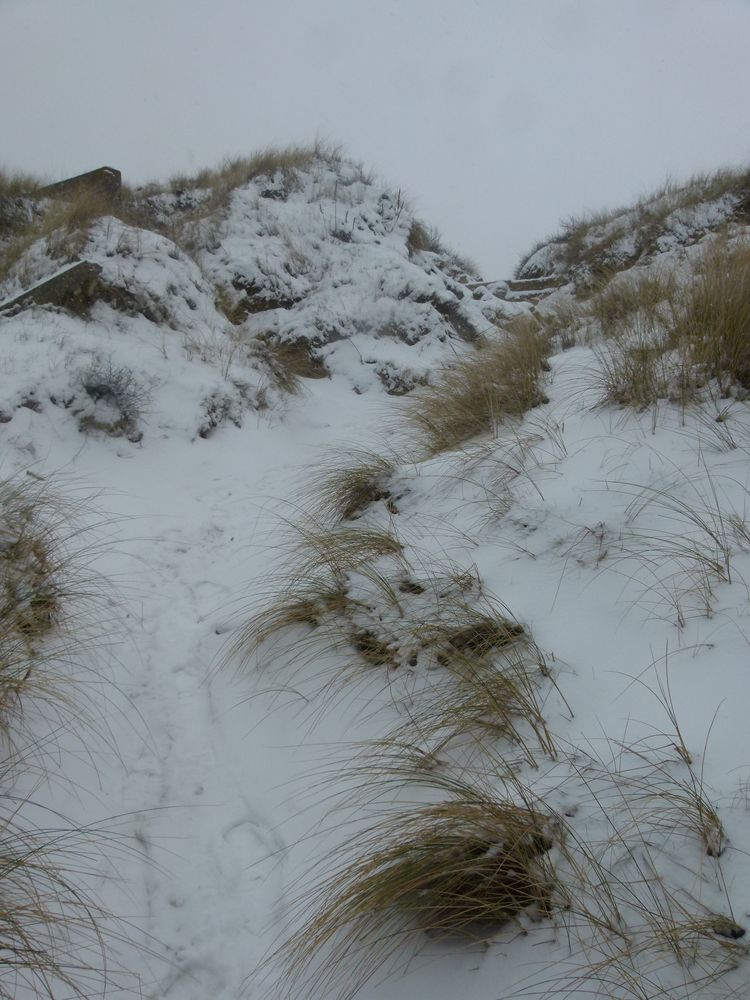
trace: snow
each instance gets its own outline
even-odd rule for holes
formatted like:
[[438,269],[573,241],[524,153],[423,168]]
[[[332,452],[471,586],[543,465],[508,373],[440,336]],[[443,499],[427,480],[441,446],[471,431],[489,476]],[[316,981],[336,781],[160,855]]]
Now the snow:
[[[105,219],[93,231],[85,255],[108,269],[108,278],[161,308],[158,322],[98,304],[86,320],[39,307],[0,320],[0,406],[13,417],[4,425],[3,476],[34,474],[68,496],[97,495],[79,543],[99,581],[90,670],[80,669],[94,721],[84,735],[75,714],[56,732],[49,716],[30,717],[33,740],[55,742],[33,797],[73,825],[105,829],[112,848],[92,857],[88,885],[119,920],[102,923],[114,940],[110,994],[174,1000],[271,996],[282,967],[274,951],[294,927],[294,900],[326,870],[326,854],[401,802],[428,801],[435,792],[389,784],[377,762],[364,779],[353,769],[364,744],[404,727],[419,744],[419,706],[446,694],[439,663],[363,667],[329,629],[317,636],[304,626],[243,659],[231,650],[250,614],[272,597],[315,510],[313,486],[322,467],[362,445],[399,456],[389,487],[395,505],[376,500],[353,525],[395,533],[404,550],[375,564],[387,578],[431,581],[424,595],[404,595],[400,615],[364,575],[351,574],[362,604],[358,625],[379,624],[402,649],[405,620],[433,621],[435,592],[450,606],[450,586],[477,601],[500,601],[533,637],[550,675],[538,677],[539,699],[558,754],[550,757],[522,727],[530,754],[504,739],[440,747],[438,761],[503,789],[506,761],[517,762],[516,778],[557,812],[568,830],[553,859],[580,895],[602,900],[594,883],[579,885],[571,859],[584,843],[613,880],[627,937],[596,935],[573,910],[536,923],[524,914],[475,945],[407,937],[384,946],[382,969],[361,987],[361,1000],[482,1000],[527,995],[583,999],[598,987],[590,966],[621,945],[656,996],[741,996],[746,973],[741,964],[714,985],[689,986],[702,960],[683,968],[645,926],[647,909],[669,905],[686,920],[729,916],[744,926],[750,913],[747,693],[750,545],[746,536],[750,412],[737,400],[718,424],[707,407],[684,414],[667,403],[651,414],[597,406],[594,351],[580,346],[553,356],[544,404],[490,438],[426,460],[409,436],[405,402],[383,392],[378,367],[426,379],[461,343],[422,298],[455,296],[455,284],[429,260],[411,261],[403,249],[407,222],[383,222],[362,184],[343,213],[353,241],[330,241],[332,177],[320,172],[285,201],[258,197],[256,182],[238,192],[211,248],[193,262],[164,237]],[[265,372],[221,353],[229,324],[216,309],[211,284],[238,273],[253,283],[275,279],[296,305],[248,317],[250,334],[268,322],[279,337],[309,336],[313,321],[328,320],[319,348],[331,377],[306,380],[299,396],[274,395],[268,409],[244,402],[205,439],[200,433],[210,395],[257,398]],[[128,368],[148,391],[137,441],[79,429],[82,415],[102,416],[81,387],[80,373],[96,357]],[[713,858],[688,823],[683,790],[699,787],[717,808],[727,837]],[[374,333],[386,322],[412,323],[415,343]],[[459,306],[478,325],[488,304],[465,296]],[[319,270],[296,276],[284,265],[300,253]],[[612,965],[611,997],[631,996]],[[718,953],[727,940],[707,934],[698,945]],[[323,997],[334,1000],[349,971]],[[337,670],[354,676],[339,687]]]

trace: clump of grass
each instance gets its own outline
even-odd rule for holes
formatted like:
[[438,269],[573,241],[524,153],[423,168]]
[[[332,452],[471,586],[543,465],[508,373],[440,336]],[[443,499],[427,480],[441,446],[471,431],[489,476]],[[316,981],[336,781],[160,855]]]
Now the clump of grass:
[[23,173],[9,173],[0,169],[0,241],[29,226],[34,218],[33,198],[41,184],[39,180],[31,175]]
[[361,570],[382,557],[402,557],[404,545],[390,532],[365,526],[339,526],[333,529],[321,527],[314,522],[309,526],[299,525],[300,542],[298,548],[301,570],[298,574],[304,579],[324,569],[333,579],[342,580],[352,571]]
[[341,614],[345,611],[348,599],[345,588],[324,578],[314,577],[282,592],[249,619],[243,628],[234,648],[235,652],[241,652],[244,657],[259,649],[272,638],[301,626],[311,629],[317,629],[329,614]]
[[419,252],[431,252],[437,254],[443,254],[447,252],[441,240],[440,233],[435,229],[427,226],[415,219],[410,226],[406,244],[410,258]]
[[690,284],[683,293],[673,314],[669,329],[670,340],[683,345],[691,363],[702,371],[707,378],[716,378],[721,395],[728,395],[734,385],[750,390],[750,244],[742,242],[731,245],[719,238],[708,246],[695,265]]
[[302,624],[314,631],[322,628],[327,635],[356,641],[357,634],[362,634],[364,627],[354,622],[353,612],[358,603],[350,592],[354,575],[362,582],[371,584],[385,601],[398,608],[399,602],[395,588],[377,566],[378,559],[387,558],[395,559],[400,567],[403,560],[403,546],[393,534],[373,528],[339,525],[331,529],[314,520],[293,525],[298,538],[287,549],[288,571],[280,575],[277,593],[248,619],[231,647],[230,656],[238,655],[244,660],[260,651],[270,639],[290,632],[293,643],[301,638],[291,630]]
[[611,280],[589,300],[588,309],[592,317],[599,322],[602,335],[606,338],[616,335],[628,326],[635,316],[642,316],[646,323],[653,325],[664,319],[673,303],[676,292],[676,280],[673,271],[657,271],[650,269],[640,274],[630,274],[627,279]]
[[315,505],[320,517],[324,520],[338,521],[355,519],[365,511],[369,505],[380,500],[388,500],[391,495],[387,484],[394,471],[395,465],[394,460],[364,449],[353,449],[347,452],[345,461],[331,464],[313,477],[312,486],[315,497]]
[[[93,728],[84,689],[69,668],[84,655],[91,624],[93,581],[82,576],[83,562],[91,555],[86,543],[76,551],[81,501],[54,496],[45,482],[29,474],[0,484],[0,728],[6,749],[16,745],[28,719],[33,720],[33,743],[25,739],[23,749],[9,751],[0,769],[0,997],[14,1000],[20,995],[86,998],[115,983],[108,966],[106,933],[107,916],[86,893],[87,865],[93,854],[102,853],[102,844],[95,830],[72,828],[55,812],[51,829],[40,826],[41,807],[19,798],[13,787],[18,772],[44,767],[42,754],[57,751],[57,733],[86,728],[81,740],[86,756],[92,753],[91,735],[110,740],[106,722],[99,730]],[[107,853],[112,849],[112,836],[106,835]],[[94,671],[95,680],[100,686],[102,678]],[[39,724],[46,726],[41,738]]]
[[388,642],[382,640],[373,630],[365,628],[355,628],[349,635],[349,641],[358,655],[365,663],[377,667],[394,667],[398,665],[397,652]]
[[64,570],[66,558],[58,536],[62,508],[38,482],[15,480],[0,483],[0,725],[7,726],[9,716],[19,707],[19,698],[27,687],[34,688],[38,679],[34,675],[38,644],[51,629],[59,615],[66,590]]
[[678,289],[673,276],[658,273],[634,283],[615,282],[592,299],[591,308],[607,341],[596,348],[603,402],[646,408],[665,398],[684,406],[713,394],[720,398],[750,391],[750,249],[746,243],[728,244],[724,239],[713,240],[693,266],[686,286]]
[[10,172],[0,168],[0,199],[33,196],[43,183],[39,178],[29,173],[16,171]]
[[595,376],[601,394],[600,401],[604,403],[630,406],[638,410],[648,409],[661,399],[669,398],[684,405],[691,400],[695,388],[688,369],[678,356],[671,353],[665,329],[638,312],[629,321],[626,328],[610,334],[607,343],[594,348],[599,366]]
[[544,302],[537,307],[534,316],[541,328],[552,344],[558,345],[561,350],[566,350],[575,346],[580,332],[586,325],[588,318],[588,314],[582,306],[570,300],[562,300],[548,304]]
[[199,189],[211,189],[213,202],[220,202],[233,190],[259,177],[273,178],[278,172],[293,178],[294,171],[308,167],[317,160],[323,160],[331,164],[340,163],[342,155],[340,149],[319,141],[309,145],[301,144],[284,147],[269,146],[248,157],[237,157],[225,160],[216,168],[202,170],[195,176],[180,176],[172,178],[168,185],[172,191]]
[[408,414],[430,456],[457,447],[479,434],[494,434],[501,425],[510,418],[522,416],[526,411],[547,400],[540,387],[542,373],[546,370],[549,351],[548,338],[536,328],[535,323],[510,331],[501,339],[486,343],[477,351],[463,355],[453,367],[446,369],[433,385],[427,387],[414,397]]
[[535,647],[527,648],[515,645],[491,660],[453,653],[446,665],[448,675],[421,693],[420,704],[413,709],[410,721],[397,732],[400,741],[419,741],[429,755],[438,755],[451,743],[466,737],[479,749],[484,749],[488,740],[495,744],[499,739],[520,749],[524,759],[532,768],[537,766],[537,749],[554,759],[557,754],[554,740],[544,717],[540,683],[551,678],[543,658]]
[[[119,860],[133,851],[112,826],[75,828],[60,815],[6,790],[10,779],[7,760],[0,765],[0,851],[0,999],[16,1000],[20,997],[85,999],[113,992],[127,994],[142,981],[136,973],[128,973],[117,961],[116,948],[120,943],[133,944],[111,914],[104,910],[89,887],[102,878],[102,870],[114,871]],[[19,760],[12,760],[13,770],[18,769]]]
[[[671,735],[664,733],[633,745],[610,744],[611,764],[596,761],[576,750],[578,761],[574,765],[587,790],[587,801],[595,805],[609,833],[600,843],[578,836],[572,824],[566,824],[556,865],[559,895],[565,902],[567,931],[577,937],[584,956],[572,963],[574,974],[559,970],[548,983],[550,992],[539,990],[534,995],[555,996],[598,987],[600,996],[619,997],[693,996],[692,990],[707,990],[748,956],[748,949],[741,940],[746,930],[732,917],[728,898],[729,917],[712,911],[686,890],[664,876],[657,856],[667,845],[673,858],[672,836],[696,833],[691,823],[692,804],[675,800],[672,768],[683,766],[660,758],[664,748],[672,752]],[[694,870],[688,863],[684,870],[692,874]]]
[[[301,378],[312,378],[316,379],[327,378],[330,374],[323,361],[316,355],[314,345],[303,338],[295,341],[279,341],[267,338],[259,338],[258,344],[262,345],[258,349],[269,366],[279,387],[292,386],[299,388]],[[290,388],[284,391],[295,391]]]
[[533,912],[538,919],[551,915],[555,880],[546,854],[552,846],[550,817],[540,811],[496,797],[480,789],[466,787],[461,796],[396,815],[355,836],[349,847],[355,859],[337,865],[323,886],[302,898],[299,910],[306,918],[301,929],[284,944],[275,958],[282,957],[287,965],[279,995],[296,996],[303,980],[307,996],[352,997],[373,975],[389,964],[399,940],[418,944],[423,935],[471,941],[481,940],[524,912]]
[[504,649],[524,635],[525,631],[522,625],[503,618],[491,617],[473,609],[470,624],[462,624],[447,631],[445,640],[449,646],[460,654],[470,654],[481,657],[498,649]]

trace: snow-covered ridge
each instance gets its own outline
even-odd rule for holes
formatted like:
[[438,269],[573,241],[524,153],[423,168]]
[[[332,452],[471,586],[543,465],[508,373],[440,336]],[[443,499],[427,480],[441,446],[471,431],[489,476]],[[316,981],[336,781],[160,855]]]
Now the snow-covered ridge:
[[557,235],[541,242],[520,261],[516,273],[518,278],[527,279],[553,275],[584,286],[603,275],[654,259],[661,253],[686,247],[699,241],[709,232],[714,232],[732,223],[746,224],[750,219],[750,172],[721,170],[712,175],[698,177],[681,186],[669,184],[655,194],[641,199],[633,206],[571,219]]

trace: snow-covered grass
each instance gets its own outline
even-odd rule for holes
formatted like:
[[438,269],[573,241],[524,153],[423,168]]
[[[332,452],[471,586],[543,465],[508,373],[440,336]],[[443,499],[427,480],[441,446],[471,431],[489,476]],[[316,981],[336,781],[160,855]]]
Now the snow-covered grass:
[[549,351],[547,339],[531,322],[517,325],[504,336],[482,345],[478,353],[466,355],[445,370],[435,382],[414,395],[409,417],[427,454],[433,455],[445,450],[455,448],[482,433],[494,433],[505,420],[519,416],[545,400],[540,384]]
[[381,500],[392,500],[388,485],[397,461],[396,456],[388,457],[366,449],[354,448],[347,453],[338,455],[317,473],[312,483],[307,483],[305,487],[306,499],[312,494],[316,514],[323,520],[341,521],[354,519],[371,504]]
[[45,481],[23,474],[0,483],[0,517],[3,525],[0,546],[0,725],[9,739],[14,726],[23,718],[26,698],[64,702],[72,696],[65,689],[65,676],[55,677],[55,661],[66,655],[73,655],[76,632],[85,635],[85,623],[93,602],[92,583],[85,571],[86,556],[75,543],[80,528],[73,500],[57,496]]
[[534,906],[542,917],[551,912],[554,876],[544,857],[552,846],[550,818],[539,811],[498,796],[493,790],[451,781],[449,798],[392,815],[337,848],[325,884],[296,902],[302,911],[314,911],[301,931],[284,944],[280,957],[286,968],[282,996],[327,996],[341,1000],[354,996],[363,984],[390,964],[402,938],[423,934],[440,939],[481,939],[519,913]]
[[590,306],[606,341],[598,348],[603,401],[647,408],[668,397],[684,406],[708,395],[716,399],[728,398],[735,392],[745,393],[750,385],[749,350],[750,338],[750,254],[744,240],[730,244],[720,238],[704,246],[699,256],[695,257],[687,277],[679,285],[673,272],[668,271],[629,282],[618,282],[602,290]]
[[46,480],[27,470],[0,483],[2,542],[0,546],[0,723],[3,747],[0,768],[0,921],[3,954],[0,958],[0,996],[13,1000],[23,997],[84,997],[104,990],[108,981],[123,986],[111,946],[124,934],[103,909],[94,892],[103,868],[134,848],[120,839],[114,829],[73,823],[36,797],[52,777],[64,744],[76,743],[77,752],[93,757],[115,751],[106,710],[115,704],[116,683],[107,677],[97,660],[114,620],[106,606],[104,585],[88,567],[97,546],[85,517],[86,501],[79,491],[58,492]]

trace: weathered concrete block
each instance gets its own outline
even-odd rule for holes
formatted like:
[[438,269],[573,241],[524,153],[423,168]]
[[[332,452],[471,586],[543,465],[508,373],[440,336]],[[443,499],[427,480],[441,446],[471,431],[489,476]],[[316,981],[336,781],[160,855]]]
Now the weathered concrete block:
[[122,183],[121,172],[114,168],[106,166],[39,188],[38,196],[43,197],[73,196],[85,191],[97,192],[114,197],[120,194]]
[[167,317],[166,310],[158,303],[121,286],[113,284],[102,277],[101,265],[88,261],[79,261],[11,299],[0,303],[0,313],[27,308],[32,305],[53,305],[64,308],[80,316],[85,316],[96,302],[104,302],[121,312],[132,315],[142,315],[156,324],[166,322]]
[[563,284],[563,279],[555,274],[546,276],[524,279],[512,279],[507,282],[510,292],[544,292],[553,290]]
[[100,297],[101,273],[101,266],[90,261],[80,261],[41,282],[10,300],[0,303],[0,312],[6,312],[18,307],[23,308],[34,304],[38,305],[51,304],[63,307],[79,314],[85,312],[93,301]]

